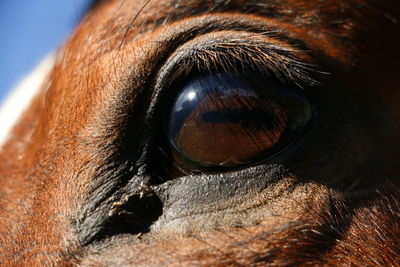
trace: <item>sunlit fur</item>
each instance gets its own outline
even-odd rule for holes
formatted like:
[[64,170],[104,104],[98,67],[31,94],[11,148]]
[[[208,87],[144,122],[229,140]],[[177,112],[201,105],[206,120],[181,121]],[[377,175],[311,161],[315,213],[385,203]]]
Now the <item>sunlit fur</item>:
[[[285,0],[267,1],[105,0],[97,2],[59,51],[53,68],[27,110],[11,131],[0,152],[0,265],[166,266],[240,266],[269,264],[273,266],[312,265],[396,265],[399,258],[400,239],[399,166],[400,151],[399,66],[400,28],[396,21],[400,16],[400,4],[394,0],[329,0],[321,1]],[[153,181],[159,165],[155,157],[163,133],[159,126],[163,108],[171,104],[166,101],[172,81],[183,80],[191,73],[218,70],[240,71],[241,67],[279,78],[281,82],[310,94],[318,107],[317,119],[305,137],[268,162],[227,173],[192,175],[162,182]]]
[[6,142],[10,131],[13,126],[21,115],[25,110],[32,99],[38,92],[41,87],[54,64],[54,56],[49,55],[26,77],[14,88],[12,92],[3,102],[0,111],[0,121],[2,122],[2,126],[0,130],[0,145]]

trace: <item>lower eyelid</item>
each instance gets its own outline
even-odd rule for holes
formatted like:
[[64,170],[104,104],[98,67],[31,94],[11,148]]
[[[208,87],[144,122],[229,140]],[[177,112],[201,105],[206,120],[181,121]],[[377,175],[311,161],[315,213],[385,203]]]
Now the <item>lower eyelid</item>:
[[206,175],[192,175],[169,181],[160,185],[152,186],[152,188],[164,204],[167,219],[174,219],[198,213],[202,213],[204,209],[212,209],[209,211],[220,209],[217,205],[223,205],[225,208],[234,207],[241,198],[248,196],[249,192],[255,193],[261,192],[271,185],[275,183],[277,178],[287,174],[287,171],[281,165],[275,164],[252,167],[244,170],[222,174]]

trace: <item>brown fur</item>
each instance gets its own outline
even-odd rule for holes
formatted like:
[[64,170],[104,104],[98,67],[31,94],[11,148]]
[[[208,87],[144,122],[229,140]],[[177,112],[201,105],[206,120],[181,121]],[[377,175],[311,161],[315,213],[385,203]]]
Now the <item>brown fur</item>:
[[[313,1],[292,0],[276,1],[133,1],[109,0],[96,4],[59,52],[56,64],[39,94],[14,128],[11,137],[0,152],[0,265],[142,265],[232,266],[269,264],[273,266],[306,265],[397,265],[400,253],[398,159],[400,155],[399,63],[400,27],[392,19],[400,16],[400,6],[397,1],[339,0]],[[159,130],[158,119],[169,84],[195,69],[220,69],[245,68],[250,66],[263,73],[274,73],[286,82],[309,88],[320,106],[319,119],[308,142],[289,163],[258,166],[221,175],[190,176],[155,185],[148,181],[157,163],[154,158]],[[232,58],[237,58],[240,64],[232,65]],[[195,56],[187,56],[196,48]]]

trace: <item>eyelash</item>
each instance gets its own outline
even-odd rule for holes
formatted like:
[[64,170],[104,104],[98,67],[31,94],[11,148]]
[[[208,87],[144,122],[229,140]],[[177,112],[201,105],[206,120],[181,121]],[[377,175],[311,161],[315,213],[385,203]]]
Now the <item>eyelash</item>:
[[252,34],[245,39],[240,38],[217,41],[213,40],[199,46],[179,51],[178,62],[175,62],[176,67],[171,71],[172,75],[169,78],[169,84],[186,78],[192,74],[220,72],[224,72],[229,71],[238,74],[250,70],[259,75],[276,78],[281,82],[285,84],[292,84],[300,88],[317,86],[320,83],[311,75],[316,72],[313,64],[304,62],[310,59],[301,54],[302,60],[299,59],[301,51],[279,44],[265,41],[265,36]]

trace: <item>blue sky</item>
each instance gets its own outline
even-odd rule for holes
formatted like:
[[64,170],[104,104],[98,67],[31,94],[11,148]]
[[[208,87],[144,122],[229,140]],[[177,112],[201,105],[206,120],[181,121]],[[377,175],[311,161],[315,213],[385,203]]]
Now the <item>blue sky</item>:
[[76,24],[88,4],[89,0],[0,0],[0,104],[11,88],[41,60],[45,55],[54,50],[63,42]]

